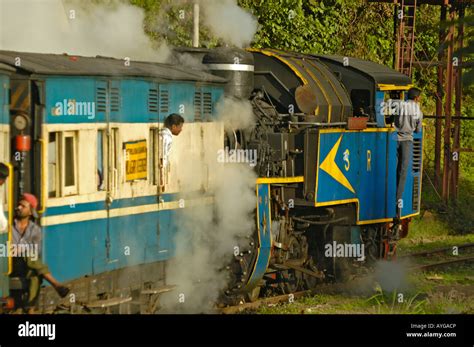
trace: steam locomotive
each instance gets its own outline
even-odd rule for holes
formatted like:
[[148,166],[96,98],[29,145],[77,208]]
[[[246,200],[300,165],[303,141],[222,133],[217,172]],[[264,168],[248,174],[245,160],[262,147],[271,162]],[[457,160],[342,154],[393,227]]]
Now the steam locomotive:
[[[413,152],[403,198],[401,235],[394,230],[396,182],[396,132],[381,106],[389,99],[403,99],[412,82],[408,77],[379,64],[354,58],[284,52],[271,49],[240,49],[224,47],[213,49],[176,49],[174,54],[190,54],[203,64],[203,69],[147,62],[130,62],[109,58],[0,51],[0,162],[11,162],[12,174],[4,192],[5,209],[12,220],[14,204],[23,192],[31,192],[40,198],[39,221],[43,231],[43,259],[56,277],[70,286],[75,296],[75,302],[116,312],[157,312],[160,294],[174,290],[166,276],[169,260],[175,257],[177,224],[185,210],[196,205],[212,204],[212,196],[200,195],[183,199],[181,183],[173,179],[184,165],[178,155],[171,158],[168,171],[160,167],[160,130],[168,113],[180,113],[186,120],[186,130],[174,143],[173,152],[201,158],[225,147],[257,151],[255,193],[255,230],[224,267],[229,273],[229,280],[219,300],[224,304],[254,299],[268,292],[291,293],[302,288],[311,288],[324,281],[342,279],[354,262],[370,263],[395,256],[397,239],[406,235],[410,218],[419,213],[422,163],[422,134],[415,134]],[[255,116],[255,125],[247,129],[227,129],[217,120],[216,105],[224,96],[250,102]],[[11,259],[4,257],[0,259],[0,298],[14,297],[16,307],[23,305],[25,282],[11,276]],[[43,312],[51,312],[58,308],[59,300],[50,286],[42,289],[40,307]],[[0,242],[5,243],[11,238],[11,229],[0,236]],[[190,190],[207,191],[201,182]],[[207,171],[210,182],[215,173]]]

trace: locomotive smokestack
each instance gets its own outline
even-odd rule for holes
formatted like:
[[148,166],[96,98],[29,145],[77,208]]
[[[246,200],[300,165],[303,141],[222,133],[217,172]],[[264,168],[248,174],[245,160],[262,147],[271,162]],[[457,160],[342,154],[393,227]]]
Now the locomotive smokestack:
[[252,54],[244,50],[233,47],[221,47],[210,51],[203,57],[203,62],[213,74],[227,79],[228,81],[224,91],[229,95],[232,95],[237,98],[244,99],[248,99],[254,87],[253,73],[254,71],[254,60]]

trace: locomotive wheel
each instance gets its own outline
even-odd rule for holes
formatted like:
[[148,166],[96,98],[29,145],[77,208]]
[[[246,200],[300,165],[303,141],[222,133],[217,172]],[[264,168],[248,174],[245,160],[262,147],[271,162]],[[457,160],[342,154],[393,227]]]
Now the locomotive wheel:
[[[320,282],[319,279],[309,275],[303,273],[303,278],[305,289],[311,289],[315,287]],[[318,273],[320,272],[318,268],[316,266],[314,262],[312,256],[306,263],[304,267],[311,271]]]
[[367,266],[373,266],[380,257],[381,250],[382,246],[381,241],[381,232],[379,228],[372,227],[368,227],[362,234],[362,239],[365,246],[365,258]]
[[[280,288],[283,293],[287,294],[295,292],[303,287],[303,277],[301,273],[292,269],[287,270],[280,271],[278,278],[280,281]],[[287,251],[285,255],[285,261],[287,261],[303,259],[304,255],[304,250],[302,250],[301,244],[297,238],[292,235],[288,243]]]

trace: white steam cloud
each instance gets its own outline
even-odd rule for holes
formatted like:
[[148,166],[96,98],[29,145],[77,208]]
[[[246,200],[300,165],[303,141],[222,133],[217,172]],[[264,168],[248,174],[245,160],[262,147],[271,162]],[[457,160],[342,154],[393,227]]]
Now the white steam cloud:
[[221,0],[217,1],[211,0],[201,0],[200,3],[204,17],[203,21],[205,26],[209,28],[212,34],[220,38],[225,42],[242,48],[248,46],[251,42],[257,30],[258,22],[252,14],[238,6],[236,0]]
[[210,190],[214,197],[214,205],[186,208],[178,222],[178,231],[175,242],[177,248],[176,257],[167,268],[167,282],[178,287],[168,295],[163,295],[161,302],[166,312],[207,313],[212,312],[219,295],[226,289],[229,273],[225,268],[233,258],[233,251],[235,246],[242,247],[246,236],[250,236],[254,230],[253,211],[256,205],[255,188],[256,176],[247,164],[222,164],[217,167],[217,178]]
[[0,0],[0,49],[7,50],[60,54],[64,53],[89,56],[103,55],[122,59],[128,57],[132,60],[143,60],[165,62],[172,51],[164,44],[158,47],[154,47],[143,29],[144,12],[141,8],[116,1],[112,1],[106,4],[98,5],[88,1],[66,0],[43,0],[39,1],[27,0]]
[[[166,43],[158,44],[151,41],[144,31],[144,10],[138,7],[130,5],[126,1],[112,0],[99,4],[88,1],[70,0],[0,0],[0,49],[41,53],[72,54],[88,56],[102,55],[121,59],[128,57],[132,60],[142,60],[160,62],[169,62],[171,50]],[[213,35],[222,39],[225,43],[241,47],[249,45],[255,35],[258,23],[251,13],[239,7],[235,0],[214,1],[210,0],[200,0],[201,15],[201,24],[209,28]],[[169,30],[164,14],[171,6],[164,1],[158,15],[162,29],[157,31]],[[189,56],[179,59],[180,64],[202,69],[200,62],[192,61]],[[189,0],[177,1],[172,6],[190,3]]]
[[[206,191],[192,198],[200,198],[211,195],[214,203],[204,206],[187,207],[181,211],[175,243],[177,256],[167,268],[167,282],[177,286],[176,290],[162,296],[160,301],[165,312],[205,313],[212,312],[219,296],[227,287],[229,272],[225,268],[233,258],[234,246],[244,249],[255,229],[254,210],[256,206],[255,186],[257,177],[248,163],[221,163],[217,161],[217,153],[211,153],[217,148],[205,148],[202,154],[191,150],[185,154],[185,160],[179,160],[180,168],[177,179],[181,182],[182,189],[190,188],[190,184],[201,186],[197,180],[203,180],[201,185],[206,187],[210,172],[213,178],[209,183]],[[248,127],[252,111],[251,107],[244,107],[242,102],[224,99],[219,105],[219,119],[224,122],[224,127]],[[242,121],[239,125],[237,114],[242,115]]]
[[379,260],[376,266],[374,276],[376,282],[378,282],[383,290],[388,292],[399,291],[406,289],[408,285],[407,277],[408,273],[409,265],[407,261],[387,261]]
[[218,119],[224,123],[226,129],[230,129],[234,130],[241,129],[247,129],[254,126],[256,120],[250,102],[246,100],[241,100],[233,98],[228,97],[221,100],[216,106],[216,111],[218,115]]

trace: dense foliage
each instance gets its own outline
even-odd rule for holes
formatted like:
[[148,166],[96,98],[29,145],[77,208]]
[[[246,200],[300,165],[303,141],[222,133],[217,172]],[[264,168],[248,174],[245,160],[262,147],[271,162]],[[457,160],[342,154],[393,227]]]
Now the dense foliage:
[[[394,45],[394,5],[385,3],[368,3],[364,0],[238,0],[238,5],[252,13],[258,20],[259,26],[251,46],[259,48],[267,47],[309,53],[337,54],[367,59],[393,67]],[[132,4],[144,8],[146,15],[144,26],[147,33],[156,41],[165,41],[173,45],[183,45],[190,46],[192,41],[192,2],[184,0],[129,0]],[[417,11],[416,28],[415,61],[436,61],[439,49],[440,6],[420,5]],[[413,76],[415,84],[424,90],[423,109],[425,114],[435,114],[436,87],[437,75],[435,66],[428,68],[416,68]],[[474,117],[474,98],[473,93],[474,69],[465,70],[465,84],[461,115]],[[464,60],[473,61],[474,49],[474,12],[472,8],[467,8],[465,20],[465,41],[467,47],[463,50]],[[434,126],[432,121],[427,121],[425,151],[426,164],[432,165],[433,158]],[[474,148],[474,121],[462,121],[462,147]],[[464,152],[461,156],[461,168],[464,175],[474,177],[474,154]],[[200,31],[201,45],[208,47],[215,47],[219,41],[202,25]],[[462,52],[456,51],[457,56]]]

